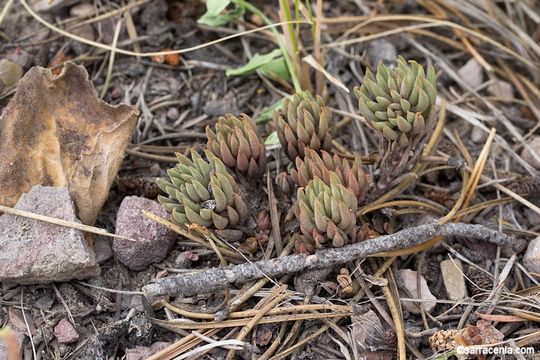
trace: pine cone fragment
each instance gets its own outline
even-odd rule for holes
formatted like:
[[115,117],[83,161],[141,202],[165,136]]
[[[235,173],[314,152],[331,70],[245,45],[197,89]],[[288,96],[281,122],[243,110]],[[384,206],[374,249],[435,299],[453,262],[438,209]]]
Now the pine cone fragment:
[[213,227],[219,230],[245,222],[248,217],[248,207],[240,194],[235,180],[228,172],[226,166],[214,155],[208,151],[204,151],[208,160],[203,159],[196,151],[191,151],[191,159],[177,152],[179,164],[168,170],[170,181],[161,179],[157,180],[158,185],[169,197],[158,196],[158,200],[172,215],[173,220],[180,225],[188,223],[196,224],[208,227]]
[[332,119],[332,115],[330,109],[326,107],[323,99],[319,96],[314,97],[308,92],[305,92],[296,94],[290,98],[285,99],[283,109],[274,112],[273,116],[276,130],[279,140],[285,152],[292,162],[298,157],[304,158],[304,148],[307,147],[316,151],[323,150],[330,151],[332,144],[332,137],[329,132]]
[[218,157],[229,167],[240,173],[249,177],[261,177],[264,173],[266,169],[266,151],[264,143],[258,134],[254,121],[247,114],[240,114],[238,117],[228,114],[223,117],[218,118],[215,128],[215,132],[207,125],[206,132],[208,139],[207,146],[208,150]]

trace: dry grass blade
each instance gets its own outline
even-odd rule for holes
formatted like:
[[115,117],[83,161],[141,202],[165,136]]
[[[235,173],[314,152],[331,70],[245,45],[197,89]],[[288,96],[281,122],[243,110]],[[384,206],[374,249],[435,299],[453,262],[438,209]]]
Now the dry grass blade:
[[331,74],[310,54],[310,55],[305,56],[302,60],[311,66],[317,71],[322,74],[333,84],[342,90],[347,93],[350,93],[350,90],[335,76]]
[[[189,334],[162,350],[150,356],[147,360],[167,360],[175,358],[189,349],[197,345],[202,342],[202,339],[193,334]],[[218,329],[207,330],[203,335],[209,337],[217,333],[220,330]]]
[[55,218],[44,215],[34,213],[5,206],[0,205],[0,213],[2,212],[7,214],[24,217],[29,219],[36,220],[52,224],[75,229],[86,232],[108,237],[116,238],[131,241],[135,241],[135,240],[122,236],[110,233],[106,230],[82,224]]
[[[250,321],[249,317],[248,318],[237,319],[221,321],[199,322],[175,321],[168,321],[156,319],[151,319],[151,321],[157,325],[170,329],[198,330],[201,329],[217,329],[234,327],[247,325]],[[292,314],[287,315],[269,316],[264,316],[259,320],[258,324],[265,324],[285,322],[300,320],[313,320],[325,318],[335,318],[348,317],[352,315],[352,312],[331,312],[327,313]]]
[[[462,207],[467,207],[472,199],[476,190],[478,184],[485,165],[485,163],[488,157],[490,148],[495,135],[495,130],[496,129],[492,128],[484,146],[474,167],[467,185],[466,190],[465,188],[466,194]],[[462,218],[457,216],[456,220],[458,221]]]
[[111,46],[84,38],[70,33],[55,26],[46,21],[43,17],[39,16],[28,4],[26,0],[19,0],[27,12],[36,20],[51,30],[71,39],[97,48],[109,51],[115,51],[120,54],[132,56],[148,57],[164,55],[181,54],[191,52],[197,50],[229,40],[249,34],[289,24],[311,24],[311,22],[304,20],[282,22],[264,26],[245,31],[202,44],[183,49],[167,51],[149,52],[140,53],[119,48],[115,49]]
[[[314,311],[323,311],[346,312],[352,312],[353,309],[347,305],[313,304],[303,304],[301,305],[285,306],[272,309],[265,314],[269,316],[288,314],[286,313],[298,313]],[[214,320],[215,316],[212,314],[202,313],[198,313],[181,309],[172,305],[169,303],[163,303],[164,306],[173,312],[178,314],[184,317],[203,320]],[[258,310],[242,310],[244,311],[232,312],[226,317],[229,319],[235,319],[250,318],[254,316],[258,313]]]
[[394,323],[394,328],[396,332],[398,352],[399,360],[407,360],[406,351],[406,346],[404,329],[403,316],[399,299],[399,295],[393,274],[390,269],[386,272],[389,285],[382,288],[389,309]]
[[[291,296],[291,291],[286,291],[287,285],[283,285],[276,288],[276,290],[271,293],[267,299],[268,302],[260,308],[257,312],[242,329],[241,329],[236,338],[237,341],[243,341],[246,337],[258,323],[260,319],[281,302],[285,300]],[[226,360],[234,360],[235,350],[231,350],[228,354]]]

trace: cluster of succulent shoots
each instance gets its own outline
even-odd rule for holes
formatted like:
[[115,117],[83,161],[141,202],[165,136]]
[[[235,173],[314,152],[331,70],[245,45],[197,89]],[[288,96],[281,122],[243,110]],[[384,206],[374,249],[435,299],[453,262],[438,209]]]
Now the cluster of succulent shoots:
[[[291,194],[298,186],[294,213],[300,225],[300,232],[293,237],[298,252],[311,252],[325,246],[339,247],[361,239],[356,213],[359,206],[367,197],[380,196],[396,178],[416,164],[422,147],[433,130],[435,120],[436,76],[432,66],[425,70],[415,61],[406,62],[401,56],[393,69],[380,64],[375,74],[367,70],[362,86],[355,89],[361,113],[379,135],[379,156],[376,189],[372,188],[372,178],[364,170],[359,156],[345,158],[332,152],[332,113],[321,97],[302,92],[284,100],[283,107],[273,113],[274,126],[283,150],[291,161],[290,172],[277,174],[276,181],[284,193]],[[266,169],[266,149],[253,120],[243,113],[237,117],[228,114],[217,120],[214,128],[207,127],[206,132],[208,139],[204,157],[192,150],[191,159],[178,153],[178,164],[168,172],[170,180],[158,180],[159,187],[169,196],[160,196],[159,200],[172,215],[173,220],[180,224],[193,223],[220,230],[236,227],[246,222],[251,212],[235,179],[261,179]],[[261,223],[270,223],[266,217],[256,220]]]
[[375,76],[368,68],[361,86],[354,89],[355,94],[358,99],[360,112],[370,123],[379,132],[390,142],[394,142],[402,148],[414,143],[425,135],[433,121],[435,112],[436,88],[436,75],[432,65],[425,72],[422,66],[414,61],[410,61],[410,67],[401,55],[397,60],[396,68],[387,68],[383,63],[379,63]]
[[311,149],[306,148],[304,158],[296,157],[295,166],[290,172],[293,179],[299,186],[306,187],[311,180],[315,178],[320,178],[326,185],[330,185],[332,175],[335,174],[340,183],[352,191],[359,204],[363,201],[369,186],[370,178],[363,170],[362,162],[359,156],[355,155],[354,159],[351,161],[336,154],[331,155],[324,150],[319,153]]
[[330,109],[326,107],[323,99],[319,96],[314,97],[308,92],[302,92],[294,95],[290,98],[285,99],[283,108],[275,112],[273,116],[276,128],[276,132],[283,149],[290,160],[294,162],[297,157],[304,158],[304,148],[312,149],[316,151],[323,150],[329,151],[332,147],[332,137],[329,132],[332,119],[332,115]]
[[169,180],[158,179],[158,185],[168,196],[159,196],[159,200],[172,215],[172,220],[180,225],[191,224],[196,224],[219,230],[233,230],[238,225],[245,223],[249,216],[250,211],[239,185],[232,174],[254,178],[261,178],[266,168],[266,152],[264,144],[257,132],[255,124],[249,116],[242,114],[238,118],[228,114],[217,120],[214,131],[208,126],[206,130],[208,138],[207,148],[204,152],[205,159],[195,151],[191,151],[191,159],[182,154],[176,154],[179,162],[174,168],[168,170]]
[[274,113],[274,124],[282,147],[293,164],[289,174],[280,173],[275,180],[284,191],[289,193],[292,182],[298,186],[296,204],[294,205],[295,215],[300,224],[301,235],[294,237],[296,252],[311,252],[325,246],[339,247],[354,241],[357,233],[356,216],[358,204],[364,200],[371,179],[364,172],[360,158],[356,156],[352,161],[328,152],[332,150],[332,137],[330,133],[332,116],[331,111],[320,96],[313,97],[309,92],[303,92],[285,100],[283,108]]
[[245,114],[242,114],[236,117],[228,113],[225,117],[220,117],[215,126],[215,132],[209,127],[205,128],[208,140],[207,146],[210,151],[217,156],[230,168],[249,177],[261,177],[266,168],[266,157],[264,144],[257,133],[256,125],[250,117]]
[[[299,219],[301,232],[306,236],[308,241],[313,243],[315,249],[323,247],[325,243],[330,242],[332,247],[340,247],[354,241],[356,237],[357,230],[356,221],[356,212],[358,207],[358,203],[355,195],[352,190],[344,186],[339,179],[336,173],[331,172],[329,186],[320,177],[315,177],[309,181],[307,185],[298,189],[298,204],[296,217]],[[306,246],[311,250],[309,245]]]
[[158,199],[168,211],[172,213],[172,219],[179,224],[193,223],[222,230],[228,227],[243,223],[248,217],[248,208],[238,189],[236,182],[220,159],[208,151],[205,151],[207,161],[195,151],[191,151],[191,159],[182,154],[177,154],[178,163],[175,167],[168,170],[170,181],[158,179],[157,184],[169,197],[165,197],[160,195]]
[[390,68],[381,63],[377,68],[376,75],[367,69],[362,85],[353,90],[358,99],[360,112],[368,122],[379,134],[379,154],[380,158],[378,164],[379,173],[375,189],[371,195],[375,198],[386,192],[392,186],[392,182],[404,173],[411,170],[417,163],[420,157],[422,149],[432,132],[435,124],[436,76],[435,69],[431,65],[426,70],[415,61],[406,62],[401,55],[397,60],[397,67]]

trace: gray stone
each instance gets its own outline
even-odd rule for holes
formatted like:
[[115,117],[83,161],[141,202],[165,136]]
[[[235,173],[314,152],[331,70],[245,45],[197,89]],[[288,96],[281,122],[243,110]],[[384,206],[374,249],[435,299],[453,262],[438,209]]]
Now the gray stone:
[[391,42],[386,39],[382,38],[381,39],[377,39],[370,42],[367,49],[367,54],[369,58],[371,67],[375,67],[381,62],[387,65],[394,64],[397,57],[397,50],[395,45]]
[[384,338],[384,328],[377,314],[373,310],[369,310],[362,315],[352,315],[352,330],[351,335],[359,351],[363,351],[367,349],[374,351],[378,350]]
[[[419,306],[423,306],[424,309],[429,312],[436,306],[436,297],[431,292],[424,277],[420,275],[421,299],[422,301],[418,302],[404,301],[402,303],[403,309],[414,314],[420,314],[421,312]],[[401,282],[402,289],[406,291],[406,294],[402,297],[408,297],[418,299],[417,284],[417,272],[409,269],[403,269],[398,272]]]
[[54,328],[54,334],[60,344],[70,344],[79,341],[79,335],[74,327],[71,323],[67,318],[62,318]]
[[528,271],[536,273],[540,273],[540,237],[538,237],[530,241],[525,254],[523,258],[523,264]]
[[[21,284],[32,284],[58,282],[94,277],[100,274],[100,269],[94,255],[89,249],[83,233],[78,230],[13,215],[5,214],[0,217],[0,281],[10,281]],[[14,208],[27,211],[80,224],[75,212],[75,206],[66,188],[52,187],[46,187],[37,184],[27,193],[23,194]]]
[[116,225],[116,234],[132,239],[133,241],[115,238],[113,241],[113,251],[119,261],[128,267],[133,270],[140,270],[144,269],[149,265],[163,260],[174,245],[175,235],[164,226],[157,223],[146,217],[141,211],[145,210],[165,219],[169,219],[169,215],[166,211],[158,202],[144,198],[135,196],[130,196],[123,199],[117,214]]
[[471,58],[468,62],[459,69],[458,72],[463,81],[473,88],[477,87],[483,83],[484,79],[483,69],[481,65],[475,58]]
[[505,81],[496,79],[493,83],[488,86],[488,91],[493,95],[502,99],[506,100],[510,100],[514,99],[514,90],[513,85]]
[[473,126],[470,137],[471,141],[477,144],[486,142],[488,135],[488,133],[479,127]]
[[126,360],[144,360],[164,349],[171,344],[167,342],[156,342],[149,347],[139,346],[126,350]]
[[460,300],[464,299],[468,297],[466,285],[465,280],[463,273],[463,267],[461,261],[458,259],[450,259],[440,262],[442,276],[446,291],[449,300]]
[[536,169],[540,170],[540,136],[535,136],[522,150],[521,155],[523,159]]

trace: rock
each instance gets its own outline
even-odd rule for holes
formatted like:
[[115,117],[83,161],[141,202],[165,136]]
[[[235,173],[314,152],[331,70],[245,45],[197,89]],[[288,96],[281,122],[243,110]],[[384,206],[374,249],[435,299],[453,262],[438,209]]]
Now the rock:
[[178,119],[179,117],[179,112],[178,108],[174,107],[170,107],[167,112],[166,115],[168,119],[174,121]]
[[113,253],[111,244],[111,240],[109,238],[101,236],[96,236],[94,244],[94,251],[96,259],[100,265],[103,264],[113,257]]
[[505,100],[510,100],[514,99],[514,90],[513,85],[505,81],[496,79],[493,83],[488,86],[488,92],[495,96]]
[[367,54],[369,58],[371,67],[376,67],[381,61],[386,65],[390,65],[394,64],[397,57],[397,50],[395,45],[391,42],[386,39],[382,38],[381,39],[377,39],[370,42],[367,49]]
[[79,341],[79,335],[74,327],[71,323],[67,318],[62,318],[54,328],[54,334],[60,344],[70,344]]
[[525,208],[524,211],[525,216],[531,225],[535,225],[540,224],[540,214],[533,210],[528,208]]
[[[0,281],[10,281],[21,284],[31,284],[61,282],[77,279],[84,279],[100,275],[100,269],[94,255],[89,249],[83,233],[79,230],[21,217],[5,214],[0,217]],[[73,222],[80,223],[75,214],[75,207],[66,188],[50,187],[35,185],[28,193],[22,194],[14,208]]]
[[[426,311],[431,311],[436,305],[436,297],[431,292],[424,277],[420,276],[421,296],[422,302],[412,303],[414,302],[406,301],[402,302],[403,309],[414,314],[420,314],[421,312],[418,306],[423,306]],[[409,269],[399,270],[398,274],[401,279],[401,284],[406,292],[407,294],[403,297],[418,298],[417,287],[417,272]]]
[[443,280],[448,297],[449,300],[460,300],[464,299],[468,297],[467,292],[465,280],[463,273],[463,267],[461,261],[458,259],[449,259],[443,261],[440,263]]
[[75,17],[88,17],[92,15],[96,12],[96,10],[92,4],[88,2],[89,3],[85,2],[74,5],[70,9],[70,16]]
[[534,136],[530,142],[529,140],[528,146],[525,146],[522,150],[521,155],[524,160],[536,169],[540,170],[540,136]]
[[167,342],[156,342],[149,347],[137,346],[133,348],[126,350],[126,360],[144,360],[164,349],[171,344]]
[[191,251],[185,251],[181,253],[180,253],[175,260],[175,267],[178,269],[189,269],[194,261],[197,261],[199,258],[197,254]]
[[4,88],[8,88],[17,84],[17,83],[21,78],[23,74],[23,70],[21,66],[15,62],[3,58],[0,62],[0,90],[1,92]]
[[174,245],[175,235],[164,226],[157,223],[147,218],[142,212],[144,210],[157,215],[165,219],[169,219],[169,215],[163,207],[155,201],[140,197],[132,196],[124,198],[118,211],[116,222],[116,234],[135,240],[132,241],[115,238],[113,241],[113,251],[119,261],[128,267],[133,270],[140,270],[145,269],[148,265],[163,260]]
[[25,51],[20,48],[16,48],[15,50],[10,53],[6,55],[6,59],[16,63],[24,69],[25,69],[29,68],[32,64],[32,59],[33,61],[32,55]]
[[540,237],[538,237],[530,241],[525,254],[523,258],[523,264],[528,271],[536,273],[540,273]]
[[384,329],[378,315],[371,309],[364,313],[364,314],[352,316],[352,330],[351,334],[355,344],[358,348],[359,351],[365,350],[366,348],[372,351],[377,351],[380,347],[380,342],[383,337]]
[[483,71],[482,67],[475,58],[471,58],[469,61],[458,70],[458,73],[464,82],[468,84],[470,87],[475,88],[482,84],[484,80]]
[[477,144],[484,143],[485,143],[486,140],[488,136],[488,133],[480,128],[475,126],[473,126],[470,137],[471,141]]

